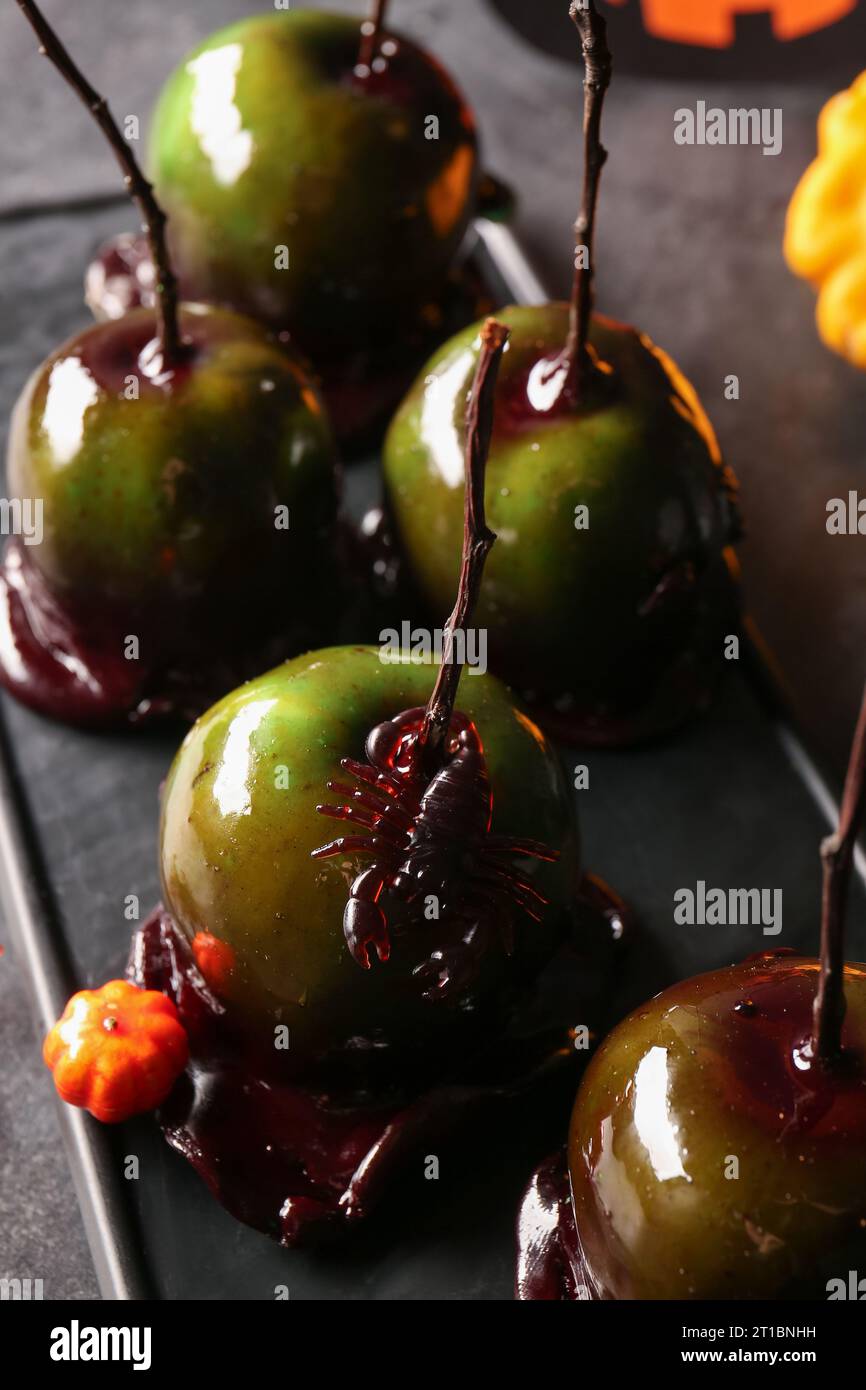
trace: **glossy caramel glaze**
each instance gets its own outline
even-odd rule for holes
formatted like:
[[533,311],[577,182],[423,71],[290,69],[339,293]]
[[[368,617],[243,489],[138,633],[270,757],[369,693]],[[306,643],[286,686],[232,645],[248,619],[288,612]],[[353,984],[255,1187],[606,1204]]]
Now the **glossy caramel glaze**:
[[164,901],[190,942],[204,930],[231,950],[233,963],[222,982],[221,998],[237,1021],[271,1048],[275,1024],[291,1028],[292,1046],[282,1065],[303,1072],[322,1062],[341,1064],[361,1050],[383,1075],[411,1067],[413,1077],[450,1055],[463,1055],[500,1029],[515,991],[526,987],[568,933],[579,876],[579,844],[574,804],[554,750],[495,677],[467,674],[461,686],[461,707],[482,733],[490,786],[494,834],[543,840],[560,856],[554,864],[519,859],[521,870],[547,902],[540,920],[519,922],[511,957],[498,949],[484,954],[477,977],[442,1009],[425,1000],[413,970],[437,948],[450,944],[451,927],[438,916],[426,916],[424,900],[411,904],[383,891],[391,941],[390,957],[361,972],[347,947],[343,925],[350,885],[372,860],[351,842],[335,857],[313,859],[329,825],[315,812],[329,781],[345,781],[340,759],[363,757],[367,735],[383,721],[423,703],[432,688],[435,670],[428,662],[384,662],[376,648],[347,646],[310,652],[256,678],[211,708],[188,733],[166,778],[159,837]]
[[[488,562],[477,621],[490,629],[491,666],[519,692],[539,722],[556,735],[598,744],[626,743],[670,729],[707,701],[724,667],[725,638],[739,629],[739,597],[733,544],[740,534],[735,480],[721,459],[716,437],[693,389],[666,354],[636,329],[595,316],[589,341],[598,369],[578,401],[564,372],[562,349],[568,329],[568,305],[555,303],[496,311],[511,333],[500,372],[487,487],[488,520],[500,539]],[[424,368],[392,421],[384,451],[387,520],[406,580],[418,597],[418,613],[443,611],[455,583],[462,500],[463,405],[479,352],[478,324],[445,343]]]
[[[318,347],[315,356],[316,379],[344,459],[354,458],[378,446],[384,428],[424,361],[439,343],[470,322],[492,310],[494,304],[471,262],[454,267],[434,297],[421,304],[397,333],[338,353]],[[88,267],[85,279],[85,300],[97,320],[117,319],[135,307],[153,307],[153,268],[144,236],[122,233],[103,244]],[[286,327],[274,329],[279,342],[294,349],[296,340]]]
[[10,495],[39,502],[43,521],[34,545],[15,539],[7,549],[0,586],[0,680],[21,699],[46,713],[80,722],[106,723],[170,710],[193,712],[256,670],[334,630],[347,588],[338,515],[339,483],[332,434],[311,378],[260,325],[223,311],[187,306],[181,312],[184,358],[168,373],[158,359],[153,312],[141,308],[116,321],[95,325],[59,348],[30,378],[13,412],[8,455]]
[[167,215],[172,260],[187,297],[228,305],[291,331],[295,341],[314,358],[391,340],[441,286],[475,209],[479,178],[475,118],[449,76],[429,54],[398,34],[383,35],[372,73],[357,70],[361,26],[354,17],[293,8],[289,11],[248,17],[211,35],[181,62],[162,88],[151,126],[150,166],[157,196]]
[[769,952],[736,966],[679,983],[636,1011],[607,1038],[590,1065],[576,1098],[569,1138],[569,1159],[578,1241],[592,1297],[626,1299],[826,1297],[826,1282],[866,1259],[866,968],[846,967],[847,1015],[843,1032],[844,1062],[833,1070],[809,1060],[808,1045],[819,966],[816,960]]
[[[202,930],[189,943],[163,908],[158,908],[135,934],[128,975],[137,986],[164,991],[176,1005],[189,1037],[191,1061],[157,1116],[166,1139],[192,1165],[224,1207],[236,1217],[289,1247],[348,1231],[371,1212],[408,1158],[441,1141],[465,1116],[489,1104],[520,1100],[550,1083],[568,1083],[579,1058],[570,1042],[576,1017],[600,1008],[617,962],[604,921],[595,920],[596,944],[605,960],[590,990],[587,957],[567,946],[547,972],[553,995],[546,996],[544,978],[511,1024],[456,1061],[441,1059],[438,1075],[413,1071],[371,1087],[370,1049],[356,1046],[350,1067],[304,1080],[287,1078],[274,1064],[274,1050],[261,1049],[248,1033],[238,1032],[217,995],[234,965],[230,951],[213,935]],[[624,906],[611,894],[606,915],[624,916]],[[584,937],[593,927],[578,902]],[[591,895],[595,911],[602,903],[596,889]]]
[[518,1301],[584,1301],[591,1297],[583,1278],[581,1259],[577,1241],[565,1151],[559,1151],[543,1162],[533,1175],[522,1198],[517,1222],[517,1243],[518,1255],[515,1296]]

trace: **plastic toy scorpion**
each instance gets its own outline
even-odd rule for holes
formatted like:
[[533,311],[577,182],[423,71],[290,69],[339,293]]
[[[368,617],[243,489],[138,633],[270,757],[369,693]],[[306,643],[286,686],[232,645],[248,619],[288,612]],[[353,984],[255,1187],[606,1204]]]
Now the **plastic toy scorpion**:
[[547,900],[511,862],[517,856],[552,862],[560,856],[537,841],[491,834],[493,800],[482,744],[473,721],[453,708],[462,667],[455,661],[453,633],[464,628],[477,598],[484,563],[495,538],[484,520],[484,474],[491,433],[496,372],[508,331],[490,319],[482,330],[482,348],[467,411],[466,484],[463,552],[457,600],[446,630],[446,648],[428,706],[409,709],[374,727],[366,741],[367,763],[344,757],[340,765],[359,785],[328,782],[328,788],[343,798],[339,804],[317,805],[318,813],[356,825],[366,833],[340,837],[312,852],[315,859],[347,853],[371,854],[374,862],[355,877],[344,913],[343,930],[352,955],[365,969],[370,967],[369,946],[373,946],[381,962],[391,954],[388,922],[380,901],[384,891],[408,904],[433,897],[448,941],[413,971],[425,986],[426,998],[448,998],[462,993],[474,978],[496,935],[507,955],[512,952],[517,913],[539,921]]
[[446,762],[430,779],[421,765],[419,736],[424,724],[425,708],[410,709],[375,727],[366,742],[367,764],[344,758],[340,765],[363,785],[358,789],[330,781],[327,788],[345,797],[343,804],[317,806],[319,813],[355,823],[372,833],[341,837],[313,853],[320,859],[351,851],[371,854],[376,861],[354,879],[342,923],[351,953],[362,966],[369,967],[368,946],[373,945],[381,962],[387,960],[390,950],[387,921],[379,900],[384,889],[408,903],[432,896],[437,900],[439,921],[458,928],[460,940],[434,952],[415,972],[438,998],[459,993],[471,982],[496,930],[507,955],[513,948],[516,910],[537,921],[547,899],[511,865],[514,855],[552,861],[559,856],[535,841],[491,834],[492,796],[482,746],[475,725],[461,712],[454,713],[446,742]]

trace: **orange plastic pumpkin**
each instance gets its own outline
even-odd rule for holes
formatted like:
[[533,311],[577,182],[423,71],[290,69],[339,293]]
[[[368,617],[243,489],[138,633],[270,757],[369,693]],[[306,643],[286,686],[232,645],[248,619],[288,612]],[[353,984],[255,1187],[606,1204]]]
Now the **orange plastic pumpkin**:
[[46,1038],[42,1053],[62,1100],[87,1110],[102,1122],[115,1123],[154,1108],[165,1099],[188,1060],[188,1040],[174,1004],[161,992],[142,990],[124,980],[116,979],[95,990],[84,990],[72,996],[63,1014]]

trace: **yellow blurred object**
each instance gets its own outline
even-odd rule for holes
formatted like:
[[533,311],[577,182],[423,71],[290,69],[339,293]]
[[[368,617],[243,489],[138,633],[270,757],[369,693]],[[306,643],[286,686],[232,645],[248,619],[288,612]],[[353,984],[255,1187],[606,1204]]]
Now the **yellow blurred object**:
[[818,124],[818,155],[802,177],[788,208],[783,252],[792,271],[811,282],[818,291],[817,324],[823,342],[857,366],[866,368],[866,73],[862,73],[849,89],[832,97],[821,113]]

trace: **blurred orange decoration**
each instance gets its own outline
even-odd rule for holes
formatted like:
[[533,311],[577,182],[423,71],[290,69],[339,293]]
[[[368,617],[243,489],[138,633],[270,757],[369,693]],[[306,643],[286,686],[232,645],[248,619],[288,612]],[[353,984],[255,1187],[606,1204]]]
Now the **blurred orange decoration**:
[[218,994],[222,993],[229,980],[235,965],[235,954],[233,948],[227,943],[207,931],[198,931],[192,940],[192,950],[194,958],[201,974],[211,989]]
[[860,368],[866,368],[866,73],[861,74],[850,88],[833,96],[821,112],[818,125],[818,154],[799,182],[788,209],[784,243],[785,256],[792,271],[811,282],[817,291],[817,330],[825,344]]
[[[791,40],[831,25],[856,9],[857,0],[721,0],[640,0],[645,27],[648,33],[661,39],[704,47],[724,48],[734,44],[737,16],[747,14],[770,14],[774,36],[781,41]],[[629,0],[609,0],[610,4],[623,5]]]

